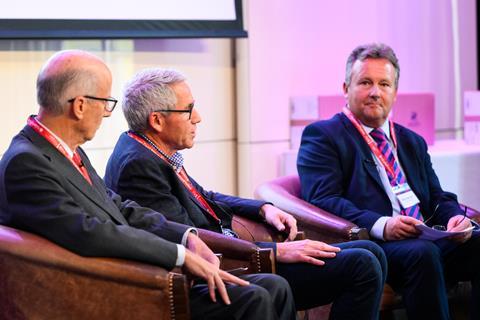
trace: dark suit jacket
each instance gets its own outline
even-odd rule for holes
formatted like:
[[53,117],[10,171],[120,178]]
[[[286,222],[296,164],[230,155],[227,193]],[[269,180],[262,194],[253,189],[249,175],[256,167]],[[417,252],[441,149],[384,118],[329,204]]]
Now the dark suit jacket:
[[[220,227],[197,200],[190,193],[180,180],[170,165],[123,132],[120,137],[110,158],[107,165],[105,179],[107,186],[124,197],[134,200],[144,206],[164,212],[168,220],[214,231],[220,232]],[[259,213],[260,207],[266,202],[239,198],[205,190],[190,177],[189,177],[195,187],[206,199],[222,222],[223,226],[230,228],[233,213],[245,216],[254,219],[261,220]],[[204,168],[208,170],[213,168]]]
[[47,141],[27,125],[14,139],[0,162],[0,223],[39,234],[81,255],[90,256],[109,256],[137,260],[158,265],[167,268],[174,268],[177,255],[176,243],[180,243],[187,226],[169,222],[160,214],[150,209],[140,207],[133,201],[122,202],[120,196],[107,189],[92,167],[84,152],[80,148],[80,154],[93,182],[93,186],[89,184],[73,165]]
[[[297,161],[297,166],[301,181],[302,195],[305,200],[319,207],[353,222],[361,227],[365,227],[369,231],[378,218],[382,216],[389,216],[393,213],[391,203],[384,189],[371,151],[354,126],[343,113],[339,113],[329,120],[319,121],[308,126],[304,131]],[[426,220],[436,211],[431,223],[446,225],[449,218],[457,214],[463,214],[458,204],[454,194],[443,191],[432,167],[426,144],[423,138],[405,127],[395,124],[395,131],[397,138],[397,151],[401,166],[406,174],[408,183],[419,199],[421,211]]]

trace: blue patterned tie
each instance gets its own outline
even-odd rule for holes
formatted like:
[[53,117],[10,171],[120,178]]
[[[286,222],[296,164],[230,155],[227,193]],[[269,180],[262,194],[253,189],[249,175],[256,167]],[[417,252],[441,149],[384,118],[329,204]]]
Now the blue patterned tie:
[[[392,149],[383,130],[380,127],[371,131],[370,134],[376,142],[379,149],[385,157],[387,161],[393,169],[395,176],[392,176],[388,170],[386,170],[390,183],[393,186],[400,185],[406,183],[406,180],[397,161],[396,160]],[[420,211],[419,205],[416,204],[408,208],[402,208],[401,213],[403,215],[410,216],[419,220],[423,222],[423,218]]]

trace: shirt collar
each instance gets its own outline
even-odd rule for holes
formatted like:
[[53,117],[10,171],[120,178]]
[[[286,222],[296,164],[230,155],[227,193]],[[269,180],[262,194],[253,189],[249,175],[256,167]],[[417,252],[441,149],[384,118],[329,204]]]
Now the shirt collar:
[[133,132],[136,134],[141,137],[156,150],[164,156],[175,171],[178,172],[183,168],[183,164],[184,160],[182,155],[177,150],[173,155],[169,156],[162,150],[150,139],[145,135],[143,133],[137,132]]
[[[387,119],[380,127],[384,132],[387,137],[388,140],[391,141],[390,126],[390,121]],[[366,132],[366,133],[370,134],[371,131],[375,129],[374,128],[367,126],[360,122],[360,123]]]
[[74,151],[70,149],[70,147],[59,137],[46,126],[42,123],[40,121],[37,116],[35,119],[40,126],[48,132],[54,137],[55,137],[65,150],[70,158],[73,158]]

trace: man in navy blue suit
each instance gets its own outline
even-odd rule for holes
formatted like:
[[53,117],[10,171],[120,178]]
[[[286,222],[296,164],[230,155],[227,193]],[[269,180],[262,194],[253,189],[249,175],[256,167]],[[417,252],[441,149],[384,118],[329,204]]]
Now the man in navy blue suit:
[[[106,184],[123,196],[127,196],[144,206],[163,211],[169,220],[218,232],[230,236],[235,236],[231,223],[233,213],[268,223],[279,230],[287,232],[289,240],[293,240],[297,231],[295,218],[265,202],[237,197],[204,190],[187,172],[183,165],[182,155],[177,151],[193,147],[197,124],[201,121],[200,113],[194,107],[194,100],[190,88],[181,74],[175,71],[155,68],[138,73],[125,88],[123,102],[123,111],[131,130],[121,135],[108,162],[105,179]],[[357,241],[333,246],[317,241],[303,240],[278,243],[259,243],[260,246],[273,248],[277,258],[277,273],[286,279],[291,286],[297,309],[302,310],[333,302],[330,319],[377,319],[387,262],[381,249],[371,241]],[[214,170],[208,163],[208,159],[202,159],[206,170]]]
[[383,44],[370,44],[356,47],[347,59],[344,93],[347,103],[342,112],[327,120],[308,125],[303,134],[297,164],[301,182],[303,198],[313,204],[364,227],[384,250],[387,257],[389,273],[386,281],[402,294],[409,319],[449,319],[449,311],[446,288],[451,281],[470,280],[472,284],[472,319],[480,319],[480,259],[480,236],[468,230],[454,237],[435,241],[423,240],[416,226],[425,223],[429,226],[438,225],[444,226],[448,231],[462,231],[471,227],[471,223],[460,207],[454,194],[443,191],[433,169],[424,139],[410,130],[388,120],[389,115],[397,93],[400,69],[397,58],[391,48]]

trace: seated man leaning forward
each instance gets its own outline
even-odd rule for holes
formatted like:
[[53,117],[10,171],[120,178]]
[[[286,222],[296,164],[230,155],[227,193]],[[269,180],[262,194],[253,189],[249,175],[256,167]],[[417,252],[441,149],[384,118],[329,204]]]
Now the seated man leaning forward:
[[[29,117],[26,125],[18,135],[14,137],[0,164],[0,223],[36,233],[80,255],[125,258],[153,264],[168,269],[178,266],[197,277],[205,279],[208,285],[195,285],[190,290],[190,303],[192,319],[222,319],[234,317],[244,319],[295,319],[295,307],[290,288],[284,279],[276,275],[264,274],[245,276],[243,280],[220,270],[218,259],[206,245],[195,235],[196,230],[184,225],[167,221],[163,215],[150,209],[141,207],[133,201],[122,201],[120,196],[108,190],[91,165],[80,145],[93,138],[104,117],[109,117],[117,101],[111,98],[111,74],[108,67],[98,58],[84,51],[62,51],[51,57],[43,67],[37,79],[37,98],[40,106],[38,116]],[[215,288],[223,301],[217,303]],[[236,285],[224,285],[225,280]]]
[[[264,202],[245,199],[206,191],[186,173],[179,150],[193,147],[196,128],[201,119],[194,102],[190,89],[182,75],[173,70],[149,69],[137,74],[124,90],[123,111],[131,130],[122,134],[108,162],[105,179],[108,186],[143,205],[164,212],[169,220],[234,236],[231,226],[232,212],[254,219],[265,220],[279,230],[288,231],[290,241],[294,238],[297,231],[295,218]],[[301,310],[333,302],[331,319],[373,319],[377,317],[383,285],[386,261],[380,249],[370,241],[359,241],[332,246],[316,241],[305,240],[280,243],[262,243],[258,245],[273,247],[276,252],[278,274],[286,278],[292,288],[297,308]],[[203,159],[207,167],[209,159]]]
[[397,92],[400,68],[395,54],[391,48],[383,44],[372,44],[356,47],[347,60],[345,81],[343,85],[347,106],[331,119],[310,124],[304,131],[297,164],[304,198],[311,203],[367,229],[372,237],[384,249],[388,262],[388,282],[403,295],[403,299],[409,319],[449,319],[449,308],[447,299],[446,282],[470,279],[472,283],[472,319],[480,319],[480,238],[477,233],[473,238],[471,230],[464,232],[453,238],[434,241],[419,239],[416,225],[425,223],[429,226],[442,224],[448,231],[459,231],[471,228],[471,223],[460,207],[454,194],[443,191],[433,169],[424,139],[410,130],[387,119],[389,115]]

